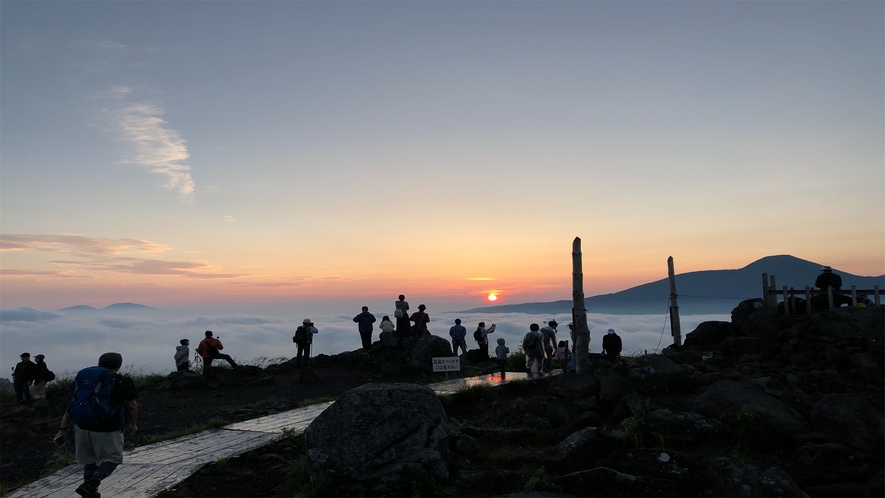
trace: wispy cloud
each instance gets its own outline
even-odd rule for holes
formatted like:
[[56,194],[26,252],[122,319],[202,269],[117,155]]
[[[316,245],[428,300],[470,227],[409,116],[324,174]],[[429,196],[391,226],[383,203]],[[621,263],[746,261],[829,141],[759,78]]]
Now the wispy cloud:
[[232,215],[224,215],[223,218],[224,221],[228,223],[232,223],[236,222],[236,220],[234,216]]
[[471,277],[469,278],[465,278],[465,280],[472,281],[492,281],[497,280],[496,278],[488,277]]
[[169,250],[168,246],[138,239],[113,239],[89,237],[72,234],[50,235],[16,234],[0,234],[0,252],[27,251],[34,251],[68,253],[78,253],[94,255],[117,255],[131,251],[145,253],[159,253]]
[[177,191],[182,200],[192,202],[196,185],[191,176],[188,161],[190,156],[185,141],[176,130],[169,127],[167,122],[161,118],[166,110],[156,105],[145,102],[135,102],[131,100],[132,88],[123,86],[111,86],[103,94],[112,104],[103,110],[102,114],[124,141],[134,145],[135,153],[130,161],[166,178],[164,188]]
[[[83,270],[102,271],[117,273],[149,275],[167,275],[198,279],[229,279],[244,276],[244,274],[218,273],[216,267],[204,261],[168,261],[146,256],[170,250],[168,246],[138,239],[115,239],[95,238],[68,234],[52,235],[0,234],[0,252],[44,252],[71,255],[73,259],[61,259],[48,261],[52,265]],[[93,278],[57,270],[5,269],[0,271],[0,275],[14,277]]]

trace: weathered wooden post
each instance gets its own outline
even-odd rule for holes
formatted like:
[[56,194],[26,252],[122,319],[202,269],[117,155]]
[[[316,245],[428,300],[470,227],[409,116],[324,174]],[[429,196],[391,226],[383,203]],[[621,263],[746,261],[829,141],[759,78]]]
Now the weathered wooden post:
[[874,292],[874,296],[875,294],[874,300],[875,304],[877,307],[881,305],[881,301],[880,297],[879,286],[875,284],[873,288]]
[[806,313],[807,317],[812,315],[812,311],[811,300],[812,300],[811,293],[811,287],[806,285],[805,288],[806,309]]
[[857,290],[855,285],[851,285],[851,299],[852,297],[851,304],[852,307],[857,307]]
[[763,290],[762,294],[763,304],[766,306],[770,306],[769,294],[768,293],[769,285],[768,274],[763,272],[762,277],[762,290]]
[[590,372],[590,363],[588,354],[590,338],[590,333],[588,325],[584,298],[583,285],[581,239],[577,236],[573,242],[572,254],[573,266],[573,309],[572,311],[575,335],[576,373]]
[[678,298],[676,287],[675,274],[673,256],[668,257],[668,273],[670,290],[669,301],[669,306],[671,326],[671,334],[673,338],[673,344],[678,347],[682,347],[681,324],[679,315]]
[[787,286],[783,286],[782,289],[783,294],[784,298],[784,314],[786,315],[790,315],[789,308],[788,294],[788,290]]
[[775,276],[771,274],[770,279],[770,285],[769,294],[771,302],[767,305],[776,310],[777,302],[778,298],[777,297],[777,289]]
[[829,309],[833,309],[834,307],[834,296],[833,287],[831,286],[827,286],[828,305]]

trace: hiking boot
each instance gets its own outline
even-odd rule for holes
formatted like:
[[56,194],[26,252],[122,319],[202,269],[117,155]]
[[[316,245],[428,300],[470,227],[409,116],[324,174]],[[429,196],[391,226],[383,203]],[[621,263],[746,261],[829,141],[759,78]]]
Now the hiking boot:
[[89,497],[100,498],[101,496],[96,486],[94,486],[91,482],[87,481],[82,484],[76,489],[76,493],[84,497]]

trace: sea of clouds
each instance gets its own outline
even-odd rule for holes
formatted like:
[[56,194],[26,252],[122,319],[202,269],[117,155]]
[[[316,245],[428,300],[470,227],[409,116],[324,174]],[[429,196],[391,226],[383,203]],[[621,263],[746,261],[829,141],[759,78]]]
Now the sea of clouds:
[[[23,352],[45,355],[48,367],[60,376],[68,376],[82,368],[96,364],[99,355],[108,351],[120,352],[124,358],[124,370],[142,373],[166,373],[174,370],[173,356],[181,338],[191,339],[191,357],[206,330],[212,330],[225,346],[224,351],[240,362],[249,364],[259,358],[293,357],[295,353],[292,335],[304,316],[310,316],[319,331],[313,346],[313,354],[333,354],[358,349],[361,344],[356,324],[352,320],[356,314],[316,316],[293,310],[236,310],[236,314],[220,310],[173,310],[151,309],[140,311],[114,312],[107,311],[65,312],[22,307],[0,310],[0,369],[7,377]],[[588,314],[591,331],[591,351],[600,352],[601,337],[608,328],[614,328],[622,338],[625,352],[654,351],[672,343],[668,317],[664,315],[620,315]],[[430,333],[449,339],[448,331],[455,318],[461,318],[468,331],[468,347],[476,348],[470,335],[479,321],[497,324],[497,330],[491,337],[493,343],[502,336],[512,352],[516,352],[530,324],[555,319],[560,323],[560,339],[568,340],[567,324],[572,318],[567,314],[550,316],[519,313],[443,313],[431,314]],[[730,315],[689,315],[681,317],[683,335],[691,331],[701,322],[713,320],[730,321]],[[384,313],[375,313],[379,321]]]

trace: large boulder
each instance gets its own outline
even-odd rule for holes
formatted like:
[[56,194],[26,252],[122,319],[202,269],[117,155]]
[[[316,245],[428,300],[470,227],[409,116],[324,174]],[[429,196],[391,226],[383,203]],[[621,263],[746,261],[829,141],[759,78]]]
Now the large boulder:
[[414,484],[448,480],[448,471],[443,456],[447,451],[446,416],[442,404],[431,389],[413,384],[367,384],[347,392],[314,420],[306,430],[307,458],[308,471],[312,483],[323,483],[333,487],[343,494],[383,494],[412,493]]
[[720,343],[731,334],[732,326],[730,322],[714,321],[707,321],[700,324],[691,332],[686,335],[683,345],[687,347],[710,346],[714,346]]
[[600,467],[586,470],[564,475],[556,479],[556,483],[562,487],[565,492],[575,496],[588,496],[587,491],[592,490],[593,496],[623,496],[646,497],[679,496],[679,489],[673,481],[657,478],[625,474],[610,468]]
[[171,372],[167,377],[173,389],[195,389],[208,387],[207,383],[201,374],[190,370],[188,370]]
[[764,388],[757,383],[722,380],[713,384],[693,402],[692,410],[707,417],[718,419],[723,415],[729,413],[747,412],[758,417],[761,424],[775,435],[789,437],[808,432],[808,428],[801,415],[794,410],[788,405],[764,392]]
[[627,379],[635,382],[641,392],[650,393],[676,390],[680,391],[693,389],[698,384],[691,379],[698,373],[695,368],[688,364],[679,365],[667,356],[658,354],[648,354],[627,362],[625,375]]
[[410,349],[407,361],[407,366],[413,370],[418,371],[432,371],[432,359],[435,357],[452,357],[453,353],[451,343],[447,340],[441,337],[432,335],[427,335],[415,340]]
[[587,427],[571,434],[558,444],[553,452],[554,458],[567,459],[574,457],[579,458],[596,455],[601,455],[623,446],[627,436],[626,432],[622,429],[609,426],[601,427]]
[[592,373],[568,373],[560,375],[559,384],[557,390],[558,394],[569,399],[579,399],[588,398],[597,394],[600,389],[600,383]]
[[722,423],[717,420],[707,418],[697,413],[691,412],[683,412],[666,409],[657,409],[644,414],[643,419],[651,431],[661,434],[667,444],[674,443],[680,445],[693,445],[705,442],[721,433],[723,428]]
[[379,340],[384,348],[393,349],[399,347],[399,339],[394,332],[381,332],[379,335]]
[[723,457],[712,461],[710,471],[713,484],[713,496],[746,497],[807,497],[808,495],[800,489],[786,472],[776,467],[763,467]]
[[885,341],[885,307],[869,307],[863,308],[853,307],[829,310],[816,314],[808,319],[808,327],[813,330],[819,330],[822,334],[838,338],[861,337],[878,341]]
[[777,335],[781,327],[781,318],[775,309],[764,306],[762,299],[749,299],[741,302],[731,313],[731,322],[733,327],[743,335],[754,337],[769,337]]
[[879,430],[883,423],[883,414],[877,411],[862,394],[852,393],[839,393],[826,395],[812,407],[810,418],[814,429],[828,435],[835,441],[843,443],[866,452],[873,452],[877,447],[881,448],[882,442]]
[[617,376],[610,376],[602,379],[599,391],[599,401],[602,406],[610,409],[616,405],[627,395],[635,392],[637,388],[636,383],[627,379]]

